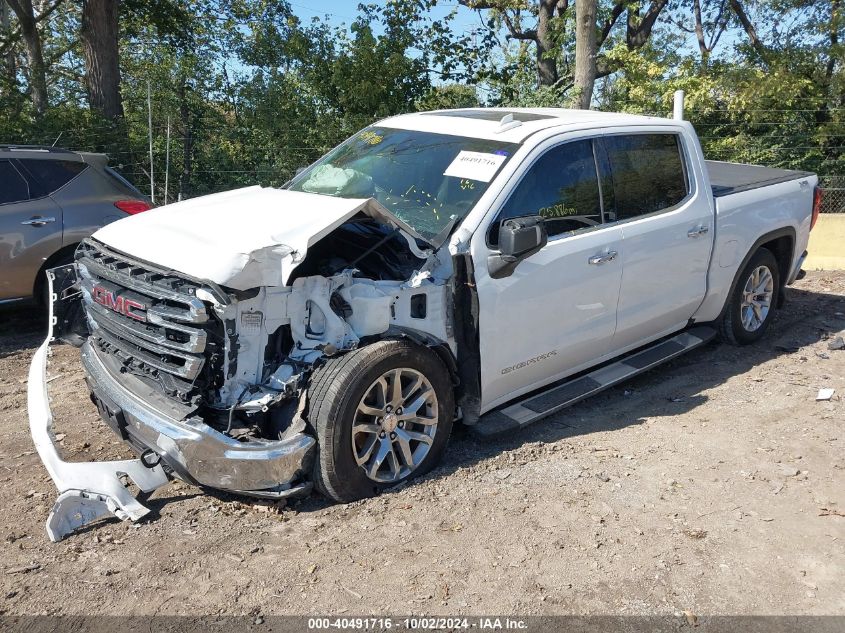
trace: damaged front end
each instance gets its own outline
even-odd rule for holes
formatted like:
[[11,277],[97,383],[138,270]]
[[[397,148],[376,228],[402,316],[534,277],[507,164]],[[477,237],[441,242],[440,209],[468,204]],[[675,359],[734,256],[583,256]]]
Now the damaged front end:
[[[306,255],[291,249],[289,260],[297,259],[296,269],[277,285],[238,290],[210,280],[193,278],[130,256],[91,238],[79,247],[74,265],[50,271],[52,331],[34,357],[29,378],[29,416],[37,451],[61,493],[48,519],[48,535],[56,542],[90,521],[112,515],[136,521],[149,511],[124,486],[127,477],[141,490],[148,493],[174,477],[196,485],[259,497],[280,498],[305,495],[312,489],[310,475],[317,448],[307,421],[309,380],[312,370],[326,358],[381,338],[409,336],[425,344],[454,348],[449,299],[450,259],[442,262],[399,228],[359,213],[310,246]],[[138,460],[76,464],[62,461],[51,429],[52,417],[47,397],[46,364],[51,342],[81,343],[81,358],[91,396],[106,424],[139,454]],[[91,335],[69,335],[73,320],[67,316],[82,304]]]

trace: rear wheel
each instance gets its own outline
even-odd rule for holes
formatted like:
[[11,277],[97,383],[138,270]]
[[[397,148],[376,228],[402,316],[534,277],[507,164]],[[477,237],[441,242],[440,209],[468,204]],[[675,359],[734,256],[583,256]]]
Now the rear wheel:
[[720,335],[724,341],[737,345],[744,345],[752,343],[760,339],[768,328],[772,319],[780,290],[779,270],[777,260],[769,249],[761,248],[752,257],[742,272],[723,316],[720,326]]
[[440,460],[450,435],[454,414],[454,398],[448,371],[436,354],[426,348],[404,340],[389,340],[376,343],[329,360],[313,374],[309,391],[309,418],[317,436],[319,451],[314,470],[315,486],[326,496],[338,501],[345,502],[367,497],[427,472]]

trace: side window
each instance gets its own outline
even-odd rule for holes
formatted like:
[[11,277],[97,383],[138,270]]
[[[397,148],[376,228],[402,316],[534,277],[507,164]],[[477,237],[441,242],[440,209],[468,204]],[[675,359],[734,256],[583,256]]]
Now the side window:
[[549,237],[571,232],[601,224],[601,206],[595,159],[591,140],[566,143],[551,149],[537,160],[523,177],[503,207],[491,231],[490,242],[496,245],[498,241],[498,228],[503,220],[514,217],[537,215],[544,217]]
[[0,187],[0,204],[24,201],[29,199],[29,190],[26,182],[13,165],[8,161],[4,161],[0,160]]
[[614,205],[607,205],[609,219],[623,220],[669,208],[681,202],[688,194],[688,185],[678,136],[674,134],[638,134],[633,135],[608,136],[603,139],[604,152],[612,174]]
[[34,198],[50,194],[62,187],[84,170],[88,166],[83,162],[62,160],[40,159],[19,159],[21,164],[29,173],[33,177],[35,186],[32,192]]

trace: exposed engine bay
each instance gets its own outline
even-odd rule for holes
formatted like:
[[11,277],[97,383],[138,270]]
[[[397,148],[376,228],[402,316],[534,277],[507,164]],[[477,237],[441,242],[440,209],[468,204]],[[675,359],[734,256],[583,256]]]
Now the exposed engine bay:
[[297,267],[287,287],[263,287],[250,296],[235,297],[230,303],[213,302],[214,313],[225,325],[223,384],[206,391],[198,401],[209,424],[237,438],[248,434],[275,440],[285,431],[310,371],[324,357],[331,357],[383,336],[410,336],[425,343],[448,344],[452,339],[448,280],[449,273],[432,254],[409,246],[411,238],[402,235],[401,230],[378,223],[370,218],[358,217],[348,221],[310,249],[304,261]]

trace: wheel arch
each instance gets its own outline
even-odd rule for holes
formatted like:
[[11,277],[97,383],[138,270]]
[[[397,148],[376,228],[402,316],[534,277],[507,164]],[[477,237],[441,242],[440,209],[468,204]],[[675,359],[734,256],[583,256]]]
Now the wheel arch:
[[778,297],[776,307],[780,308],[784,300],[784,287],[790,272],[790,268],[794,253],[796,238],[796,230],[792,227],[786,226],[767,233],[756,240],[739,264],[719,315],[718,320],[722,319],[729,306],[737,285],[744,270],[755,253],[762,248],[766,248],[773,253],[778,263],[779,280]]
[[45,260],[39,269],[33,282],[33,297],[36,302],[42,302],[43,298],[42,292],[46,279],[45,272],[56,265],[61,261],[69,256],[72,256],[80,243],[74,243],[62,247]]

